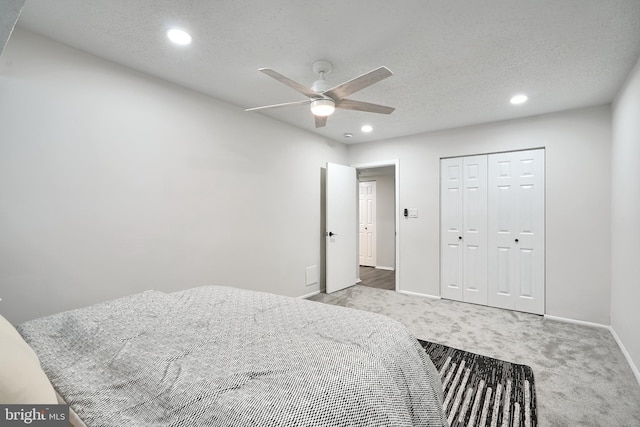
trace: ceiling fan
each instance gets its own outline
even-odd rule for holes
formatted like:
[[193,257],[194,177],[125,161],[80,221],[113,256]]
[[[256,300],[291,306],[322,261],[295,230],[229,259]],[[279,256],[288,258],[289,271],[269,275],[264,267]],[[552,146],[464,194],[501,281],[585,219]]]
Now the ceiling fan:
[[329,115],[333,114],[335,109],[354,110],[384,114],[390,114],[396,108],[349,99],[345,97],[374,84],[392,75],[390,70],[382,66],[336,86],[332,87],[325,78],[325,74],[329,73],[332,69],[332,64],[325,60],[317,60],[312,65],[313,71],[321,76],[314,82],[310,89],[269,68],[260,68],[259,71],[275,79],[309,98],[307,100],[290,102],[246,109],[245,111],[252,111],[298,105],[309,104],[315,120],[315,127],[317,128],[325,126]]

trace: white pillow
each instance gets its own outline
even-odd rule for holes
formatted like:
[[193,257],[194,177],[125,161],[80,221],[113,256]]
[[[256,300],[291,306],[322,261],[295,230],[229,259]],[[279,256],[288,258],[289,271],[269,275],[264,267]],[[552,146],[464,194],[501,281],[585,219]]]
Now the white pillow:
[[55,391],[46,375],[41,368],[38,357],[30,346],[26,343],[15,329],[5,318],[0,315],[0,404],[58,404]]

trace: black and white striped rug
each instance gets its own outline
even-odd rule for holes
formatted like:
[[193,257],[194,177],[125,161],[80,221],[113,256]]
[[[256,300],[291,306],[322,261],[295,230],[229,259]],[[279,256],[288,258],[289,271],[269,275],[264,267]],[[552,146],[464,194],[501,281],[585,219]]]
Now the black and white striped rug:
[[440,373],[444,391],[444,407],[451,427],[464,426],[497,426],[530,427],[537,426],[536,401],[533,373],[529,366],[511,363],[491,358],[426,341],[418,340],[429,356]]

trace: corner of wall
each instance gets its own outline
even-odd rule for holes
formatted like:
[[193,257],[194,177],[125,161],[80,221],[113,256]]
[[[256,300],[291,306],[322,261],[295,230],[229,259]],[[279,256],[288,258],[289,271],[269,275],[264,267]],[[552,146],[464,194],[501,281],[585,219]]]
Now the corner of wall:
[[17,22],[23,7],[26,0],[4,0],[0,6],[0,56],[4,49],[4,48],[10,37]]
[[631,356],[624,345],[622,341],[611,325],[608,329],[609,329],[611,333],[630,366],[631,369],[639,385],[640,385],[640,371],[633,360]]
[[637,302],[640,298],[640,289],[637,285],[640,272],[640,266],[637,261],[640,257],[640,249],[637,245],[636,238],[640,233],[640,224],[637,220],[640,215],[640,172],[636,167],[640,159],[640,121],[640,61],[640,57],[612,102],[611,190],[611,260],[611,331],[632,369],[640,385],[640,336],[637,332],[637,327],[640,323],[640,313],[637,309]]

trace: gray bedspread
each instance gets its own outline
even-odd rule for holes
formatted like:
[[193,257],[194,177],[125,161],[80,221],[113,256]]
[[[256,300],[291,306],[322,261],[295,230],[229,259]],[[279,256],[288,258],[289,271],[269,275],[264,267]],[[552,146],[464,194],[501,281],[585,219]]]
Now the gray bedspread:
[[56,388],[88,426],[426,426],[446,424],[442,408],[442,393],[438,373],[424,351],[403,325],[387,317],[366,312],[271,294],[210,286],[168,294],[151,291],[27,322],[17,328],[40,357],[43,368]]

